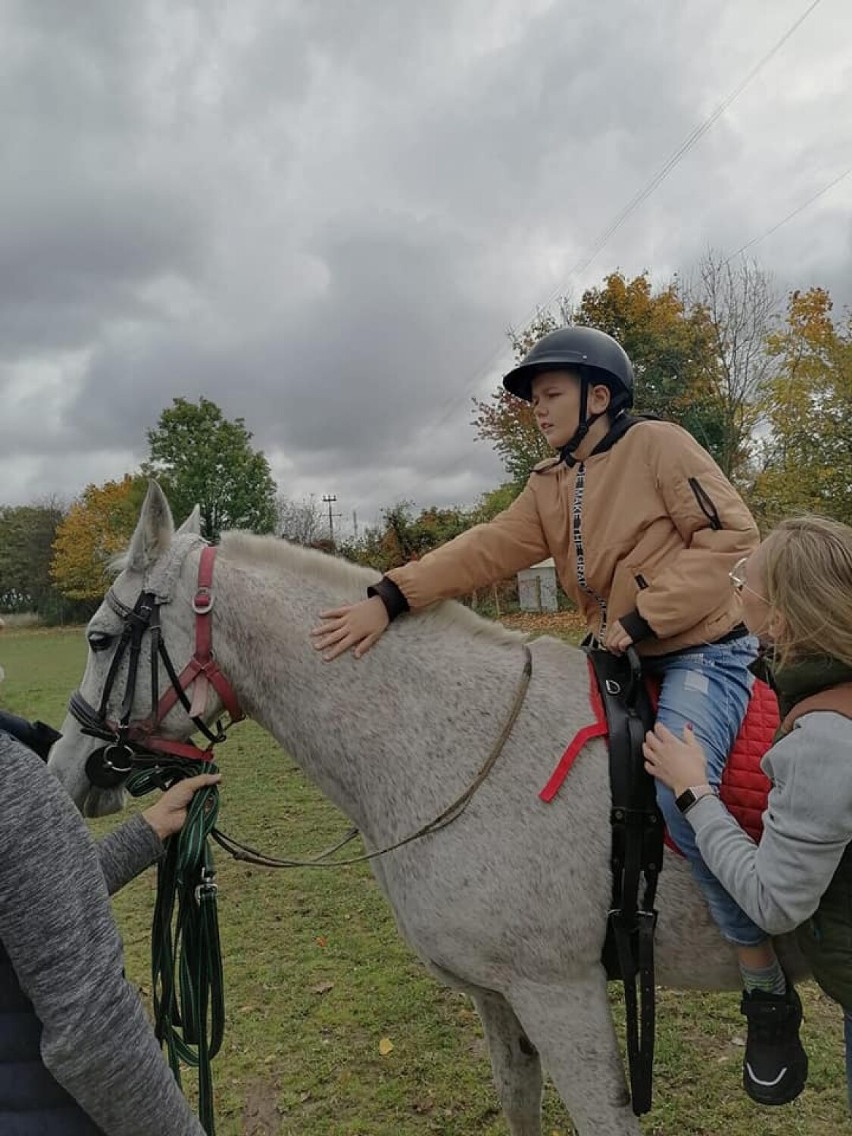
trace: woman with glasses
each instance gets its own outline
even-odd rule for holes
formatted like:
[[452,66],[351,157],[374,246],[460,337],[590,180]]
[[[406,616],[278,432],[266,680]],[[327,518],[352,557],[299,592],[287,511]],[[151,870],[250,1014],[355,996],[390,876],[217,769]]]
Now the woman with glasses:
[[852,527],[819,517],[805,516],[782,522],[755,551],[732,568],[731,579],[741,596],[745,623],[766,647],[759,669],[777,692],[782,720],[775,742],[761,763],[772,784],[760,844],[754,845],[706,784],[703,746],[688,729],[681,740],[659,723],[645,742],[646,767],[675,793],[692,792],[695,801],[686,813],[705,861],[744,910],[771,935],[793,931],[820,987],[844,1008],[849,1101],[852,1109]]

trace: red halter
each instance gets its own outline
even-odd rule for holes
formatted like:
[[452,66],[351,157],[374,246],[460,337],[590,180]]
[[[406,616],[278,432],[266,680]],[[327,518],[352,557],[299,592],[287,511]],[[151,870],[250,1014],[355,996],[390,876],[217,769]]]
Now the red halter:
[[[181,673],[177,674],[160,634],[160,603],[153,592],[141,592],[133,609],[121,602],[110,590],[105,601],[123,619],[125,627],[104,686],[99,709],[92,708],[78,690],[71,698],[68,708],[87,734],[110,743],[99,754],[112,782],[116,784],[131,771],[133,756],[161,753],[204,762],[213,760],[213,744],[225,738],[221,726],[215,734],[202,720],[209,687],[214,688],[235,723],[244,717],[234,690],[216,663],[212,648],[213,572],[217,548],[205,545],[200,556],[197,591],[192,604],[196,617],[195,653]],[[131,715],[137,680],[141,644],[145,633],[151,633],[151,705],[157,707],[147,719],[132,720]],[[160,736],[155,731],[178,701],[211,744],[204,750],[194,744]],[[118,720],[108,719],[106,709],[121,665],[126,657],[129,661],[128,677]],[[161,658],[172,683],[159,700],[159,659]],[[193,686],[191,703],[186,693]]]
[[179,742],[153,733],[185,692],[192,686],[192,699],[188,712],[190,717],[199,718],[204,712],[209,686],[214,688],[229,714],[232,722],[237,722],[245,717],[233,688],[218,666],[212,650],[213,629],[212,612],[214,604],[213,577],[217,546],[206,545],[202,550],[199,563],[197,590],[191,605],[196,616],[195,627],[195,653],[181,672],[162,695],[149,731],[145,722],[131,726],[131,739],[154,751],[209,762],[213,757],[212,742],[205,751],[190,742]]

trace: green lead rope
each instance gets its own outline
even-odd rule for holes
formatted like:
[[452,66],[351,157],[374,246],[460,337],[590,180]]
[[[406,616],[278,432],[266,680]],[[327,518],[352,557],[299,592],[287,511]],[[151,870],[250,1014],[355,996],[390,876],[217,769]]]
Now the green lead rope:
[[[164,842],[166,851],[158,866],[158,883],[152,930],[152,985],[156,1036],[166,1046],[169,1062],[177,1083],[181,1085],[180,1063],[198,1069],[198,1108],[200,1121],[209,1136],[215,1135],[211,1060],[221,1048],[224,1028],[224,993],[214,865],[208,838],[215,825],[219,808],[218,786],[199,789],[193,796],[182,831]],[[141,796],[156,788],[165,789],[180,779],[198,774],[198,762],[177,758],[156,759],[156,763],[131,774],[126,787],[133,797]],[[204,772],[217,773],[215,764],[205,764]]]

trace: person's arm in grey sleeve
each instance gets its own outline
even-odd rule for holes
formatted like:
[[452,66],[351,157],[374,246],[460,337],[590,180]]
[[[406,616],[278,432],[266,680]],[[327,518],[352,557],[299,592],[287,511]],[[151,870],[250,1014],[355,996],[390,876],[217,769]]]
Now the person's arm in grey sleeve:
[[164,846],[159,837],[141,815],[137,815],[103,838],[96,845],[97,851],[109,894],[113,895],[138,874],[157,861],[165,852]]
[[86,826],[65,791],[37,757],[17,744],[0,742],[3,778],[0,784],[0,934],[24,993],[29,997],[42,1024],[42,1057],[48,1069],[108,1136],[203,1136],[203,1128],[174,1081],[134,987],[124,977],[122,947],[110,906],[100,861]]
[[695,831],[698,847],[706,864],[740,906],[768,934],[782,934],[800,925],[814,913],[852,836],[852,747],[848,722],[837,715],[821,713],[804,716],[795,730],[775,745],[766,759],[774,784],[763,819],[764,827],[759,846],[755,844],[715,796],[702,797],[686,814]]

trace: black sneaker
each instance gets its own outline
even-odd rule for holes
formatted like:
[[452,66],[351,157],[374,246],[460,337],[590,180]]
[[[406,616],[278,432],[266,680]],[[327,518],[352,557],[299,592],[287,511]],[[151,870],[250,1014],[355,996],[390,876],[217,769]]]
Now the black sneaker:
[[748,1020],[748,1032],[743,1067],[743,1083],[746,1092],[752,1100],[763,1105],[782,1105],[794,1100],[801,1092],[807,1079],[808,1059],[799,1037],[799,1029],[802,1018],[801,1002],[795,988],[791,986],[783,996],[758,990],[742,993],[741,1010]]

